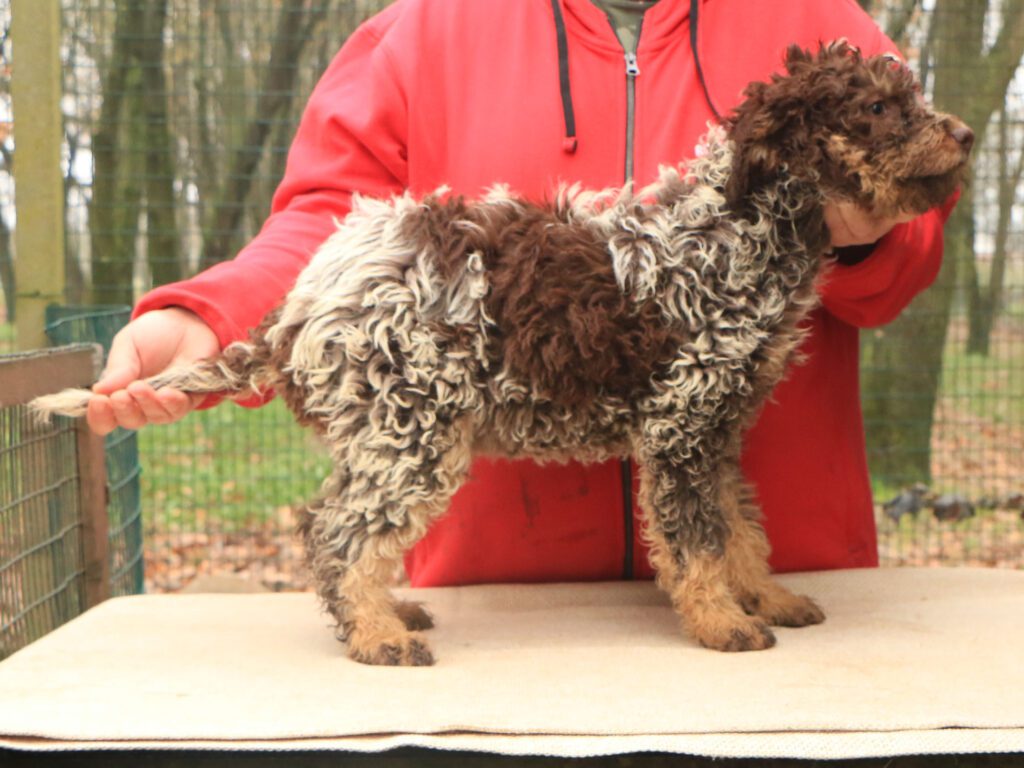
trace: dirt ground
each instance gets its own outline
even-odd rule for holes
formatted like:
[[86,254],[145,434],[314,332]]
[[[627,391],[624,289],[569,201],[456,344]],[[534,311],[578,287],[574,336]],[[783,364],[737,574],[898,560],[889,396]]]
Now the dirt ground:
[[[290,525],[277,524],[242,533],[151,533],[146,536],[145,571],[147,592],[176,592],[186,587],[198,576],[227,576],[261,585],[269,591],[306,590],[310,588],[308,575],[303,564],[302,548]],[[1017,510],[983,510],[974,518],[959,522],[939,522],[926,508],[915,518],[905,517],[898,525],[883,515],[880,507],[876,510],[880,559],[883,566],[975,566],[1009,568],[1024,568],[1024,522]],[[282,509],[278,517],[281,523],[292,515],[290,510]]]

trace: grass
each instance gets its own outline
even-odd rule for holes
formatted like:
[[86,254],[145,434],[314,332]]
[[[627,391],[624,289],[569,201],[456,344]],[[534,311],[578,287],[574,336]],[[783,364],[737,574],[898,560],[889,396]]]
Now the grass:
[[274,401],[262,409],[246,409],[230,404],[195,413],[175,424],[148,428],[139,431],[139,451],[143,468],[142,490],[146,530],[160,529],[237,531],[275,523],[285,508],[313,497],[330,468],[325,451],[313,441],[310,433],[297,427],[280,401]]

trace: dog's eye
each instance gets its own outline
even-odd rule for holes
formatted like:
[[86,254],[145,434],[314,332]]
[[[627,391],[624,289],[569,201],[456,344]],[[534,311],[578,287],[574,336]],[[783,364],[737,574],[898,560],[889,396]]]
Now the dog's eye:
[[886,110],[886,104],[882,101],[878,101],[871,104],[868,108],[870,113],[875,116],[880,116],[884,114]]

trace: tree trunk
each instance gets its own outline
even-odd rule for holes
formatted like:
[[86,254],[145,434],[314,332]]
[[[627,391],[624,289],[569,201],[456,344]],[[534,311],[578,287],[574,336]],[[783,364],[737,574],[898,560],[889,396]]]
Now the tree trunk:
[[289,106],[298,69],[296,65],[313,32],[325,16],[328,6],[319,0],[285,0],[282,4],[268,64],[261,81],[257,106],[245,132],[245,137],[234,154],[225,176],[225,183],[214,206],[211,224],[207,229],[202,252],[202,266],[207,267],[233,256],[245,210],[244,203],[253,185],[255,171],[262,156],[274,122],[282,116]]
[[887,9],[885,34],[904,50],[908,43],[907,35],[910,23],[919,9],[920,0],[902,0]]
[[2,216],[0,216],[0,286],[3,290],[4,305],[6,309],[6,322],[13,324],[15,320],[16,292],[11,242],[11,232]]
[[137,62],[141,75],[140,109],[144,129],[141,149],[145,159],[144,187],[147,222],[147,257],[152,281],[157,286],[178,280],[184,275],[178,233],[174,184],[176,176],[174,147],[170,131],[168,110],[169,92],[164,60],[165,56],[164,31],[167,18],[169,0],[148,0],[146,9],[144,35],[137,50]]
[[[11,232],[5,220],[0,215],[0,288],[2,288],[6,313],[5,322],[13,324],[16,318],[16,290],[15,271],[13,259],[13,246]],[[0,143],[0,160],[3,172],[9,176],[13,175],[14,156],[12,152]]]
[[[92,284],[86,299],[92,303],[131,303],[135,222],[137,218],[139,193],[128,187],[124,166],[130,154],[124,143],[122,129],[127,123],[126,99],[131,80],[134,38],[141,34],[144,24],[144,8],[138,0],[118,3],[113,36],[113,48],[103,80],[101,113],[92,140],[95,172],[93,181],[90,220],[92,271]],[[128,195],[134,191],[134,199]]]
[[[944,348],[958,275],[963,275],[974,262],[974,231],[972,193],[968,185],[945,230],[946,254],[935,286],[918,296],[903,315],[886,328],[867,336],[862,346],[864,365],[863,383],[865,420],[873,475],[898,483],[930,482],[931,435],[943,363]],[[988,4],[986,0],[937,0],[933,14],[934,99],[938,107],[959,113],[975,130],[978,146],[984,143],[984,132],[993,113],[1000,108],[1024,50],[1024,0],[1008,0],[1002,7],[1003,25],[990,49],[985,46],[984,24]]]
[[930,450],[933,419],[942,369],[943,353],[951,309],[960,250],[970,250],[973,237],[970,195],[968,191],[946,226],[946,255],[937,282],[926,292],[920,295],[900,317],[888,326],[865,335],[862,349],[864,417],[872,475],[898,485],[907,485],[917,482],[930,483]]
[[175,211],[173,146],[168,123],[168,92],[164,62],[164,32],[169,0],[129,0],[118,5],[110,65],[103,82],[103,106],[93,141],[95,172],[90,220],[93,281],[87,298],[93,303],[133,303],[133,279],[140,215],[145,213],[147,225],[145,242],[154,281],[160,283],[176,280],[182,275]]
[[[866,335],[862,345],[864,413],[872,475],[899,484],[930,481],[931,434],[958,265],[972,252],[972,205],[968,191],[951,218],[946,229],[946,253],[939,276],[932,288],[918,296],[901,316],[885,328]],[[952,106],[967,90],[974,70],[971,65],[980,55],[984,1],[968,0],[972,13],[965,13],[962,4],[952,11],[950,0],[938,0],[932,21],[935,26],[935,100],[941,105]]]
[[1007,262],[1007,246],[1017,189],[1024,171],[1024,152],[1018,153],[1017,163],[1011,169],[1009,155],[1011,148],[1009,136],[1009,119],[1004,108],[999,119],[998,166],[998,210],[994,240],[994,245],[987,288],[983,291],[979,287],[969,294],[974,301],[969,305],[969,329],[967,347],[968,353],[987,356],[990,352],[991,336],[995,322],[1001,309]]

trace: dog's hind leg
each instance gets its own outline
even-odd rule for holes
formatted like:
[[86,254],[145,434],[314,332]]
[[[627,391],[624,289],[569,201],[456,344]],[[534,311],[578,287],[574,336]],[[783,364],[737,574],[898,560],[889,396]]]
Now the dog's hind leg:
[[364,527],[356,525],[347,528],[342,536],[329,541],[323,539],[327,527],[318,523],[324,516],[331,516],[333,504],[329,502],[314,511],[314,519],[306,544],[317,590],[326,610],[335,619],[337,638],[348,645],[348,653],[354,660],[369,664],[419,666],[433,664],[433,658],[427,643],[420,633],[410,631],[398,613],[395,601],[389,589],[398,565],[397,559],[385,553],[394,542],[394,536],[370,536]]
[[753,498],[753,493],[743,480],[739,466],[728,463],[720,469],[721,485],[721,507],[729,529],[729,536],[725,549],[726,576],[733,593],[748,614],[759,616],[773,626],[798,627],[821,623],[826,615],[810,597],[794,594],[772,578],[768,561],[770,546],[760,522],[760,512]]
[[429,614],[414,604],[396,602],[389,588],[405,551],[425,533],[430,522],[446,510],[448,502],[467,474],[470,455],[468,425],[457,421],[444,425],[439,423],[404,455],[380,451],[374,440],[354,440],[333,478],[325,486],[326,496],[309,509],[300,526],[317,590],[326,609],[337,622],[337,637],[347,644],[349,657],[366,664],[419,666],[433,664],[433,657],[421,630],[430,626]]

